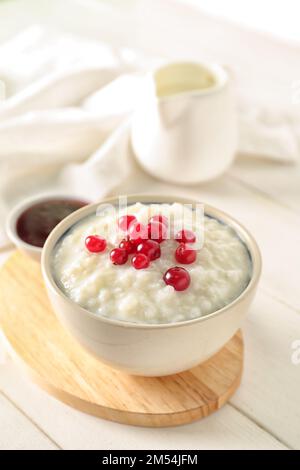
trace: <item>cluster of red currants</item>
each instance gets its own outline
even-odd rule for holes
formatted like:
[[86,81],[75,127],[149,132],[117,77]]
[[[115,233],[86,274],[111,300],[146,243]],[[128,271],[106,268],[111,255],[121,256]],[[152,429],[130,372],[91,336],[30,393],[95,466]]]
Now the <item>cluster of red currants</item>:
[[[121,241],[118,246],[110,251],[110,258],[113,264],[118,265],[124,265],[128,260],[129,255],[133,255],[131,259],[132,266],[136,269],[145,269],[149,267],[151,261],[158,259],[161,255],[161,248],[160,244],[168,238],[168,218],[162,215],[156,215],[150,218],[148,225],[144,225],[139,222],[134,215],[123,215],[118,220],[118,227],[124,232],[125,236]],[[175,259],[181,264],[192,264],[196,259],[197,255],[197,251],[192,249],[188,244],[196,243],[196,236],[191,230],[181,230],[175,235],[175,239],[179,244],[175,251]],[[172,286],[175,290],[180,291],[187,289],[190,284],[190,276],[187,270],[182,267],[175,266],[166,271],[163,277],[166,284]],[[91,235],[86,238],[85,243],[87,250],[92,253],[96,253],[103,252],[107,246],[106,240],[98,235]]]

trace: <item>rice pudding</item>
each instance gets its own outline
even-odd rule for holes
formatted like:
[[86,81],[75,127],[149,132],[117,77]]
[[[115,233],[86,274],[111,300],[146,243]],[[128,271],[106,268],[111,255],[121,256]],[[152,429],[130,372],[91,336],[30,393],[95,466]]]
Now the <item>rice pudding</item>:
[[[251,261],[246,247],[236,234],[233,229],[214,219],[205,216],[201,230],[195,224],[191,209],[180,204],[146,205],[137,202],[126,210],[143,228],[149,223],[149,206],[154,217],[154,225],[164,225],[162,217],[167,219],[169,233],[176,233],[176,225],[182,224],[183,217],[185,233],[197,233],[197,243],[200,235],[202,246],[190,239],[186,241],[175,237],[159,240],[159,251],[149,251],[150,255],[137,244],[135,248],[127,247],[128,237],[123,234],[128,227],[122,227],[123,231],[113,229],[120,222],[122,214],[118,214],[118,218],[111,214],[88,216],[70,228],[55,247],[52,259],[52,268],[55,280],[62,291],[73,301],[94,314],[125,321],[153,324],[179,322],[207,315],[227,305],[240,295],[247,285],[251,276]],[[179,273],[185,273],[184,284],[180,284],[179,289],[166,274],[176,267]],[[127,250],[128,256],[121,260],[121,255]]]

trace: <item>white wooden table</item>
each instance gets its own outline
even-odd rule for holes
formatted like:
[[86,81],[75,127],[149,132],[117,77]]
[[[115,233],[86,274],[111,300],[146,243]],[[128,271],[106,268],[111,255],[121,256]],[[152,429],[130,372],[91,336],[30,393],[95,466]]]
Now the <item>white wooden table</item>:
[[[299,277],[300,255],[300,166],[284,166],[251,159],[240,159],[221,179],[209,184],[186,188],[167,185],[150,178],[137,169],[134,181],[124,182],[118,191],[122,193],[147,192],[165,192],[199,196],[203,201],[213,204],[235,216],[251,230],[261,247],[264,265],[260,288],[244,326],[246,344],[245,369],[241,387],[229,403],[214,415],[193,424],[169,429],[152,429],[132,427],[109,422],[85,415],[60,403],[39,389],[20,373],[12,361],[0,356],[0,448],[23,449],[135,449],[160,448],[237,449],[275,449],[300,448],[300,366],[292,362],[293,342],[300,339],[300,300]],[[285,105],[291,104],[291,82],[300,78],[299,49],[225,24],[215,22],[190,9],[172,4],[172,0],[165,0],[158,16],[155,12],[156,0],[151,2],[153,8],[140,18],[140,32],[127,40],[130,45],[138,45],[148,53],[197,58],[207,57],[238,65],[240,85]],[[74,15],[67,28],[80,31],[84,22],[89,22],[89,35],[109,38],[109,29],[98,31],[95,6],[91,5],[80,12],[81,21]],[[113,38],[118,44],[124,37],[121,26],[124,17],[116,15],[116,29],[121,33],[119,38]],[[0,253],[0,262],[4,261],[9,253]]]

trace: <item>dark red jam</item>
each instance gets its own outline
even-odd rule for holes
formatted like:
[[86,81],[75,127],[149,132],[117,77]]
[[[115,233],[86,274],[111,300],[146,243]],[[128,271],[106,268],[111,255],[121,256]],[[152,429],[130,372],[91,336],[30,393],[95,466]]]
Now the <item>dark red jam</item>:
[[31,245],[39,247],[43,247],[44,244],[49,234],[57,224],[71,213],[88,204],[89,203],[80,200],[56,199],[50,199],[34,204],[23,212],[19,217],[16,224],[17,235],[25,242]]

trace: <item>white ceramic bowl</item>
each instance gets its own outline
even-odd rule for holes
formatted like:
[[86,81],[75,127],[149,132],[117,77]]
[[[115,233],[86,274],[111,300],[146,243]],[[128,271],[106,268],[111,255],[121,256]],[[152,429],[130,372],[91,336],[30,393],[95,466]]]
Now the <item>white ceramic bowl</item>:
[[[205,205],[205,213],[219,220],[232,227],[247,246],[253,266],[251,279],[247,287],[238,298],[228,305],[212,314],[183,322],[163,324],[140,324],[120,321],[95,315],[72,301],[62,292],[55,282],[51,269],[51,259],[54,247],[69,228],[83,218],[94,213],[99,203],[82,208],[75,212],[62,221],[50,234],[43,249],[42,258],[42,270],[47,291],[54,310],[63,325],[84,347],[103,362],[113,367],[132,374],[148,376],[161,376],[176,373],[190,368],[204,361],[221,349],[240,327],[247,310],[254,296],[261,272],[261,258],[259,250],[255,241],[246,229],[231,217],[212,207]],[[182,203],[196,203],[200,201],[160,196],[135,196],[128,197],[129,205],[138,201],[145,203],[171,203],[175,201]],[[111,198],[101,202],[117,203],[117,198]]]
[[29,256],[36,261],[40,261],[41,258],[42,248],[30,244],[21,239],[17,231],[17,222],[21,214],[29,208],[34,205],[45,201],[54,200],[74,200],[78,198],[76,196],[62,193],[57,194],[49,193],[44,193],[39,195],[27,198],[12,208],[8,215],[6,222],[6,231],[9,238],[14,245],[20,250]]

